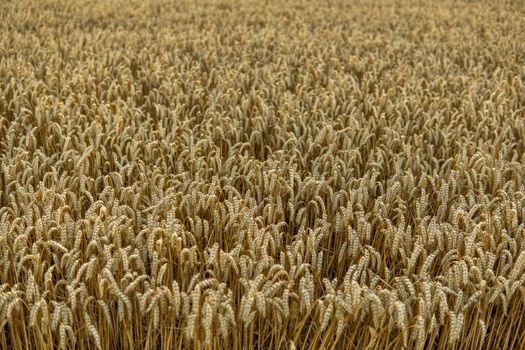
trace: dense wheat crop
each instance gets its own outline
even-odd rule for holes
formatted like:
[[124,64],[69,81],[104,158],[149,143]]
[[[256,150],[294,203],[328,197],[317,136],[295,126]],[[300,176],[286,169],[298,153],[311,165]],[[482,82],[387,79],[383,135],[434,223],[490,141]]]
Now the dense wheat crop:
[[0,349],[466,349],[525,349],[525,9],[520,3],[412,0],[358,1],[129,1],[1,0],[0,6]]

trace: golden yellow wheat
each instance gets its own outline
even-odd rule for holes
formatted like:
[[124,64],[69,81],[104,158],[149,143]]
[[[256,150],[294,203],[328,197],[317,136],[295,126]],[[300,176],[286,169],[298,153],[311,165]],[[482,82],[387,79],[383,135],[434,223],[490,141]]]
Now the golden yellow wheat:
[[140,0],[122,1],[9,0],[0,2],[0,349],[9,349],[447,349],[525,349],[525,127],[525,9],[519,2],[400,0],[370,1],[272,1],[208,0],[202,1]]

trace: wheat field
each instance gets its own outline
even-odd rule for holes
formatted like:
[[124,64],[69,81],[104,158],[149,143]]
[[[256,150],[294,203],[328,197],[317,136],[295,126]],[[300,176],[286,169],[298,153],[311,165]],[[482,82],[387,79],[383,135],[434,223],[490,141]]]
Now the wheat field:
[[115,1],[3,0],[0,11],[0,349],[525,349],[525,100],[525,7],[519,2],[408,0],[361,1],[119,0]]

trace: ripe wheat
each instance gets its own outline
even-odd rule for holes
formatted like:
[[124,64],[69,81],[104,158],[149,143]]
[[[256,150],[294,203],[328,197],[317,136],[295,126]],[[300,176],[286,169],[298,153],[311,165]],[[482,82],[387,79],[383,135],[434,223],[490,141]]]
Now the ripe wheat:
[[342,349],[525,349],[525,225],[525,42],[523,38],[524,6],[517,1],[436,1],[432,0],[334,1],[145,0],[117,1],[0,1],[0,349]]

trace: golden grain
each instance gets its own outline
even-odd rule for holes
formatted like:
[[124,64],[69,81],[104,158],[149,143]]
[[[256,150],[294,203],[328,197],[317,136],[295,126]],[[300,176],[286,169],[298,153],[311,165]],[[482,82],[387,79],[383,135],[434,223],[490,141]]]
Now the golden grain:
[[311,1],[163,0],[66,2],[21,0],[0,5],[0,348],[156,349],[355,348],[525,348],[525,323],[520,321],[525,299],[525,51],[522,23],[525,8],[518,2],[408,0],[315,2]]

